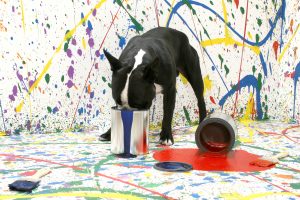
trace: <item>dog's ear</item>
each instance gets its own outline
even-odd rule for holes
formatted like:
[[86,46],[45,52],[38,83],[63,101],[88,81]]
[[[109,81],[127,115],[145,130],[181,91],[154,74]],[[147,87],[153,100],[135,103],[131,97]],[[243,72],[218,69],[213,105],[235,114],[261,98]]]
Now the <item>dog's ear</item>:
[[159,61],[158,57],[156,57],[152,62],[145,67],[144,72],[144,76],[143,74],[144,79],[151,83],[155,83],[154,82],[156,78],[158,73]]
[[111,68],[111,72],[112,70],[113,72],[118,70],[122,67],[121,63],[118,59],[113,56],[108,52],[104,49],[103,51],[110,64]]

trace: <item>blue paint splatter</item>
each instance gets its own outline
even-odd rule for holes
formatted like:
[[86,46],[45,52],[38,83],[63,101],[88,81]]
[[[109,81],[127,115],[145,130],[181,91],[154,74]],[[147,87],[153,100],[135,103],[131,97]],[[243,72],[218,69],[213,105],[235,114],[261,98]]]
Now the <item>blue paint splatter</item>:
[[[256,89],[256,103],[258,119],[262,119],[262,112],[261,103],[260,90],[258,87],[258,81],[255,76],[251,75],[247,75],[247,76],[240,80],[240,88],[249,87],[251,86]],[[219,105],[223,107],[224,104],[228,97],[232,96],[237,90],[237,87],[235,87],[231,89],[227,94],[223,96],[219,102]]]
[[300,76],[300,62],[299,62],[296,67],[295,69],[294,82],[294,96],[293,111],[293,118],[295,118],[295,104],[296,100],[297,84],[298,80]]

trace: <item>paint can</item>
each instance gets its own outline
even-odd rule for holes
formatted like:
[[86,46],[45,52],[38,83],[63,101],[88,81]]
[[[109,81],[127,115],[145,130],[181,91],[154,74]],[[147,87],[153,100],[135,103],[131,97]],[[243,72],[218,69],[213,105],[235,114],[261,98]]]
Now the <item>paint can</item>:
[[217,112],[207,116],[199,125],[196,131],[195,136],[195,140],[198,147],[202,152],[208,153],[212,153],[221,154],[229,152],[233,147],[235,142],[235,138],[237,134],[237,127],[233,118],[226,114]]
[[120,157],[134,157],[138,155],[148,154],[148,149],[149,141],[148,143],[149,127],[149,110],[133,110],[119,109],[116,107],[112,107],[111,112],[112,119],[111,126],[111,152],[118,155]]

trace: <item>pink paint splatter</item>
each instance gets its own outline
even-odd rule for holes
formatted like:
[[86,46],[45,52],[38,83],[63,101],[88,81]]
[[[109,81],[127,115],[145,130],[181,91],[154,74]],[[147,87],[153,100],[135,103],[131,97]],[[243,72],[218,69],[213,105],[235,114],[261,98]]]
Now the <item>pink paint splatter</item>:
[[33,171],[31,171],[24,172],[18,175],[22,176],[31,176],[35,174],[36,172],[36,170],[31,170]]
[[74,47],[77,43],[76,39],[73,38],[72,41],[72,45],[74,45]]

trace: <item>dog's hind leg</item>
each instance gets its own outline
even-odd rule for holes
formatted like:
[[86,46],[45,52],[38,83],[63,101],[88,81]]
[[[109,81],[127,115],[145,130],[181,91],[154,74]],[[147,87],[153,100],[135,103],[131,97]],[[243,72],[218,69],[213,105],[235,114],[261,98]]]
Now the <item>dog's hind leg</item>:
[[191,85],[198,101],[199,115],[200,123],[206,116],[206,108],[203,91],[204,93],[204,85],[200,67],[199,58],[197,51],[191,46],[189,44],[187,47],[183,49],[184,53],[185,61],[183,68],[184,73],[183,74]]

